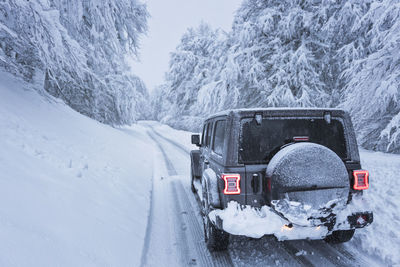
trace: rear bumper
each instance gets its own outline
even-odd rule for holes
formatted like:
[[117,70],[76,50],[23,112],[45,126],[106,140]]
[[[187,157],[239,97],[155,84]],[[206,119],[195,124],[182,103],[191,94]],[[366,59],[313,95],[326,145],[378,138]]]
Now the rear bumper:
[[256,209],[249,207],[241,207],[238,203],[230,202],[225,210],[215,210],[209,215],[210,219],[217,228],[234,235],[241,235],[255,238],[259,238],[265,235],[274,235],[279,240],[314,239],[323,239],[334,231],[341,230],[347,230],[366,227],[373,222],[373,213],[370,211],[361,211],[351,212],[347,209],[336,215],[333,215],[331,221],[326,223],[303,225],[294,224],[277,213],[270,206],[264,206],[260,209]]
[[[337,224],[334,224],[332,229],[336,230],[347,230],[366,227],[366,226],[370,225],[373,221],[373,213],[371,212],[358,212],[356,213],[351,215],[347,217],[347,221],[343,223],[348,227],[344,226],[343,229]],[[223,230],[223,221],[220,216],[216,216],[215,225],[218,229]]]

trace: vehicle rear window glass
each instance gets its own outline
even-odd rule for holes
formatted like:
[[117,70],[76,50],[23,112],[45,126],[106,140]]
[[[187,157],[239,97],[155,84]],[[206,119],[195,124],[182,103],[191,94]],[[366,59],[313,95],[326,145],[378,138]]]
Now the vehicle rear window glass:
[[211,127],[212,123],[210,123],[212,122],[208,123],[207,127],[206,142],[206,146],[208,147],[210,146],[211,138],[211,129],[212,129]]
[[220,155],[222,155],[224,143],[225,129],[225,120],[219,120],[221,121],[217,121],[215,126],[214,135],[213,147],[212,148],[214,152]]
[[261,124],[258,124],[254,118],[245,118],[241,120],[241,128],[239,144],[239,162],[251,164],[264,163],[269,162],[273,155],[277,153],[283,145],[293,142],[293,137],[300,136],[307,136],[310,142],[320,144],[327,147],[335,152],[343,160],[347,158],[346,147],[343,125],[341,121],[337,119],[332,119],[329,125],[324,119],[318,118],[263,118]]

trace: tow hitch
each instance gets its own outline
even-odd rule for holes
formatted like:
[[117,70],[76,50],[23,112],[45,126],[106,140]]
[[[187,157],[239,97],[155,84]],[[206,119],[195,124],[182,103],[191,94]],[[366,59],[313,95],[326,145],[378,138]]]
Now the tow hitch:
[[351,227],[354,228],[361,228],[366,226],[372,223],[373,221],[373,213],[371,212],[362,212],[364,213],[358,212],[360,213],[355,213],[349,216],[348,217],[348,221]]

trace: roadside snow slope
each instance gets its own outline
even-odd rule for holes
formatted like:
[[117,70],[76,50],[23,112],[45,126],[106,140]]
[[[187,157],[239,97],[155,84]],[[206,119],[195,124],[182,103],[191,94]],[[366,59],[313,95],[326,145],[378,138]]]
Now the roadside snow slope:
[[356,231],[354,238],[349,242],[345,244],[348,249],[361,248],[370,255],[376,256],[382,259],[387,265],[400,265],[400,230],[399,226],[400,218],[400,188],[399,183],[400,161],[400,155],[397,155],[360,149],[360,154],[362,167],[370,172],[370,188],[364,192],[366,199],[368,199],[374,213],[374,222],[368,227]]
[[0,72],[0,266],[139,266],[146,228],[149,205],[149,195],[151,188],[153,147],[149,146],[147,137],[139,127],[129,129],[130,135],[121,131],[99,123],[77,113],[65,105],[51,98],[41,96],[32,89],[30,85],[15,79],[11,75]]

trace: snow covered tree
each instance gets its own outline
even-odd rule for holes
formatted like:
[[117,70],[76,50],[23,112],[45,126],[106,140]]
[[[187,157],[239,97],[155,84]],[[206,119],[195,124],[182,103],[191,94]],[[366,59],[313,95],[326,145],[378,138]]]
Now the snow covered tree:
[[154,95],[156,98],[163,94],[164,101],[161,103],[163,112],[158,114],[158,119],[165,118],[161,121],[167,121],[177,127],[183,127],[187,124],[195,125],[194,121],[199,122],[204,114],[204,110],[197,111],[195,103],[199,99],[198,94],[200,89],[204,84],[208,84],[215,74],[213,71],[219,66],[218,62],[220,59],[218,52],[224,44],[225,35],[221,30],[214,31],[208,25],[203,23],[196,29],[190,28],[182,37],[180,43],[171,55],[169,71],[166,75],[166,83],[158,89],[160,92]]
[[400,77],[399,40],[400,36],[399,21],[399,2],[394,0],[335,0],[244,0],[234,19],[231,32],[222,34],[219,38],[212,34],[218,32],[202,25],[199,29],[188,30],[177,49],[172,55],[166,83],[161,87],[162,94],[168,97],[168,106],[158,118],[175,126],[181,121],[180,128],[193,129],[199,119],[217,111],[230,108],[279,106],[286,107],[300,106],[311,107],[339,107],[349,110],[355,123],[360,142],[365,148],[387,151],[400,152],[400,118],[399,91]]
[[[304,6],[300,3],[289,1],[271,1],[249,0],[243,2],[242,6],[237,12],[231,34],[220,34],[220,38],[212,34],[204,34],[212,30],[201,30],[210,27],[201,26],[196,30],[190,29],[183,37],[181,43],[171,57],[170,69],[167,75],[167,82],[172,85],[163,88],[167,90],[166,95],[170,93],[176,96],[176,101],[171,100],[172,106],[178,111],[184,111],[186,116],[193,115],[203,117],[207,114],[228,108],[263,106],[316,106],[320,105],[329,106],[329,95],[325,94],[324,84],[320,80],[320,72],[318,68],[315,52],[326,46],[321,42],[312,42],[319,38],[318,32],[311,30],[314,26],[309,18],[313,10],[319,6]],[[206,52],[200,47],[192,44],[200,39],[207,47]],[[173,81],[176,77],[180,77],[179,84]]]
[[355,34],[360,33],[362,43],[358,44],[360,40],[356,40],[351,44],[358,49],[360,56],[351,62],[349,67],[343,73],[343,77],[347,82],[344,88],[345,97],[342,106],[348,109],[355,119],[356,128],[362,145],[371,149],[400,153],[400,30],[400,5],[398,1],[385,0],[378,2],[374,2],[352,30]]
[[112,124],[119,124],[130,123],[140,116],[140,110],[136,109],[147,96],[147,92],[142,82],[138,82],[138,78],[131,74],[127,64],[123,61],[127,55],[137,55],[139,35],[146,31],[147,11],[145,5],[135,0],[80,1],[44,0],[28,1],[14,0],[0,2],[0,44],[1,66],[7,70],[23,77],[27,80],[33,80],[35,75],[44,80],[44,89],[52,95],[62,99],[73,108],[80,112],[102,122]]

